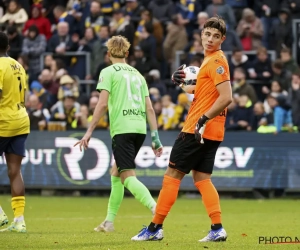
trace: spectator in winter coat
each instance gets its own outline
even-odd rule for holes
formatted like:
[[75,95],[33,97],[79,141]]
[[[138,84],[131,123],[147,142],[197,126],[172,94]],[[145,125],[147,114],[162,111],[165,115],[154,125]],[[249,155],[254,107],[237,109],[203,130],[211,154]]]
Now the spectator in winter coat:
[[257,17],[255,16],[255,12],[249,8],[247,8],[243,10],[243,14],[242,18],[239,23],[236,30],[237,31],[237,35],[240,37],[244,50],[248,51],[253,50],[255,50],[262,46],[262,39],[264,32],[263,26],[261,20]]
[[266,49],[267,48],[262,47],[257,50],[256,59],[250,64],[252,65],[250,69],[248,70],[250,79],[251,78],[257,80],[269,81],[272,77],[272,63],[270,59],[269,57],[268,59],[268,53]]
[[28,16],[26,12],[21,6],[18,2],[17,0],[11,0],[8,5],[8,7],[5,14],[0,20],[0,25],[5,25],[6,27],[14,25],[18,26],[17,27],[18,31],[21,31],[25,22],[28,20]]
[[221,0],[212,0],[212,4],[208,5],[205,11],[208,13],[209,17],[213,17],[216,14],[224,19],[228,27],[228,29],[235,29],[236,23],[235,15],[234,14],[233,10],[229,5],[225,3],[227,1]]
[[17,60],[18,56],[21,54],[23,41],[23,36],[20,34],[15,26],[11,26],[7,28],[7,36],[8,34],[10,48],[8,52],[9,56]]
[[22,49],[22,54],[28,56],[29,60],[29,68],[33,77],[34,75],[36,80],[40,71],[40,55],[46,51],[46,48],[47,44],[45,36],[39,33],[37,26],[33,25],[29,27],[27,37],[24,39]]
[[293,35],[292,24],[289,10],[285,9],[281,9],[279,13],[279,21],[275,23],[272,27],[270,31],[269,39],[271,39],[272,43],[270,43],[270,49],[275,50],[277,54],[278,58],[280,56],[280,52],[282,48],[291,48],[293,43]]
[[173,22],[169,25],[167,29],[168,31],[167,35],[163,44],[163,51],[165,55],[165,58],[170,65],[172,73],[175,69],[174,65],[176,52],[178,50],[183,50],[186,46],[188,44],[187,33],[184,24],[182,23],[183,17],[179,14],[173,17]]
[[28,32],[29,27],[33,25],[37,26],[39,33],[45,36],[48,41],[51,36],[51,24],[49,20],[42,15],[42,6],[39,4],[34,4],[33,6],[32,4],[31,14],[31,18],[26,22],[24,27],[23,30],[23,34],[26,36]]

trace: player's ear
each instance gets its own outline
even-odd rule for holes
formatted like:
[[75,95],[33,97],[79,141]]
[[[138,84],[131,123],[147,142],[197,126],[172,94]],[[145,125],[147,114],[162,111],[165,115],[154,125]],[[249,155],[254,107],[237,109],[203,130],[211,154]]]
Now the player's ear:
[[221,40],[223,41],[220,43],[223,43],[226,38],[226,36],[222,36]]
[[10,46],[8,44],[6,52],[7,51],[11,50],[10,49]]
[[125,58],[127,58],[129,56],[129,52],[128,50],[125,54]]

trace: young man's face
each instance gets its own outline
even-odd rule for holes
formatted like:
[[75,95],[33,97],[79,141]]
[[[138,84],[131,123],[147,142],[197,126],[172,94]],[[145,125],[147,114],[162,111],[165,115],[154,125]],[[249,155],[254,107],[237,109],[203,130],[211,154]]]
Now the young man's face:
[[220,49],[220,46],[225,39],[226,37],[222,35],[220,31],[214,28],[205,28],[202,32],[201,37],[202,41],[202,45],[205,51],[212,52],[217,50]]

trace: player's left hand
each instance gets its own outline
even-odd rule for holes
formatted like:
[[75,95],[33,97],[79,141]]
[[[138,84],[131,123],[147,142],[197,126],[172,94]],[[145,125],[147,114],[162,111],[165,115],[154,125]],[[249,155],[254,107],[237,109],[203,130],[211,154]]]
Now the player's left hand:
[[202,144],[204,144],[203,135],[205,130],[206,124],[209,119],[207,116],[203,115],[202,115],[200,119],[199,119],[197,123],[194,131],[195,135],[195,137],[196,141]]
[[80,149],[80,151],[82,151],[82,147],[85,151],[88,147],[88,144],[90,140],[91,136],[91,134],[90,133],[86,133],[82,139],[76,143],[75,142],[74,147],[78,145],[79,145]]

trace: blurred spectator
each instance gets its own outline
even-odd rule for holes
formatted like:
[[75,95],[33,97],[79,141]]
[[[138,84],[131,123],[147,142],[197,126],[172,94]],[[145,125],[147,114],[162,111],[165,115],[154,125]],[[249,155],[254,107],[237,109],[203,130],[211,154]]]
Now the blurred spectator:
[[153,87],[151,87],[150,89],[149,87],[149,92],[150,98],[152,102],[156,102],[161,101],[161,96],[160,92],[157,88]]
[[237,23],[241,20],[242,16],[243,9],[249,7],[248,4],[249,1],[247,0],[226,0],[226,3],[233,9]]
[[58,83],[54,81],[53,76],[50,70],[48,69],[44,69],[39,76],[39,82],[47,92],[49,96],[48,101],[49,104],[47,108],[49,108],[54,105],[57,101],[57,97],[59,86],[59,84]]
[[[259,133],[263,133],[270,132],[270,127],[269,125],[273,124],[273,118],[271,114],[268,114],[265,112],[264,105],[262,102],[256,102],[253,109],[254,113],[252,124],[251,126],[253,131],[257,131]],[[271,127],[271,132],[275,132],[274,131]]]
[[[65,52],[72,51],[76,50],[76,44],[79,40],[79,39],[78,35],[72,36],[72,38],[69,34],[69,26],[67,22],[60,22],[57,26],[57,34],[55,34],[50,38],[48,42],[47,51],[50,52],[60,54],[64,54]],[[73,38],[78,37],[75,39]]]
[[78,120],[80,117],[80,112],[79,114],[80,108],[80,106],[77,102],[78,106],[77,108],[76,105],[76,98],[72,96],[65,96],[62,102],[58,102],[53,108],[52,114],[50,120],[53,121],[62,121],[66,122],[66,129],[68,130],[77,128],[79,124],[78,125]]
[[184,49],[184,52],[187,53],[188,53],[188,59],[189,59],[195,54],[199,53],[203,53],[203,49],[201,39],[201,31],[197,29],[193,31],[193,39],[189,41],[188,42],[188,43]]
[[136,46],[134,49],[134,56],[130,62],[130,65],[134,67],[143,75],[144,75],[153,69],[157,69],[158,67],[157,62],[155,59],[151,58],[145,56],[144,53],[139,46]]
[[57,58],[53,60],[51,65],[51,69],[50,69],[53,81],[57,82],[59,85],[60,79],[63,75],[67,74],[66,66],[63,60],[58,58]]
[[255,60],[250,64],[252,64],[251,68],[248,69],[249,77],[253,79],[259,80],[268,81],[272,78],[272,63],[269,57],[268,56],[268,52],[265,47],[260,47],[257,51]]
[[162,102],[162,112],[160,116],[159,115],[158,123],[159,129],[167,130],[174,129],[176,125],[174,122],[173,118],[175,114],[175,105],[176,104],[172,103],[171,96],[167,95],[164,95],[161,100]]
[[84,129],[88,128],[89,123],[88,122],[89,113],[89,109],[87,105],[83,104],[84,105],[80,105],[80,115],[79,120],[80,120],[78,125],[77,126],[78,129]]
[[31,87],[31,93],[37,96],[42,105],[42,108],[49,108],[49,105],[50,107],[48,100],[49,102],[49,95],[45,88],[43,87],[41,83],[37,81],[33,81],[31,84],[30,89]]
[[190,103],[189,101],[186,93],[182,93],[178,95],[177,105],[175,107],[174,121],[172,122],[175,124],[175,128],[180,130],[182,129],[187,116],[190,105]]
[[289,96],[291,100],[292,114],[293,124],[298,127],[298,131],[300,131],[300,75],[299,71],[293,74],[292,79],[291,86],[289,90]]
[[248,71],[250,67],[251,69],[251,64],[248,59],[248,56],[244,54],[243,50],[236,48],[232,51],[231,59],[230,57],[229,64],[230,72],[230,76],[231,80],[233,77],[233,73],[236,67],[243,68],[244,72],[245,70],[246,78],[248,78]]
[[79,33],[79,27],[77,22],[75,18],[71,13],[67,12],[65,7],[60,5],[57,5],[53,10],[53,12],[54,16],[58,23],[57,27],[56,28],[58,33],[58,26],[61,22],[69,24],[68,25],[68,33],[71,35],[75,33]]
[[125,0],[126,6],[125,4],[124,11],[125,11],[124,15],[129,17],[127,19],[131,21],[134,26],[135,31],[136,30],[141,19],[141,13],[144,8],[139,2],[140,1],[134,0]]
[[293,128],[292,122],[292,118],[291,107],[288,101],[288,97],[285,95],[279,95],[276,97],[271,96],[273,95],[268,95],[267,100],[267,101],[269,105],[273,111],[274,118],[274,124],[276,128],[276,134],[280,132],[285,128],[289,131],[291,132]]
[[86,28],[83,38],[79,40],[78,45],[77,51],[82,51],[91,52],[93,47],[93,45],[97,40],[96,34],[93,28],[89,27],[90,28]]
[[64,96],[72,96],[76,98],[80,97],[79,96],[79,92],[78,87],[76,83],[73,78],[68,75],[63,75],[60,79],[60,86],[58,91],[58,95],[57,96],[58,100],[62,100]]
[[48,69],[50,70],[51,68],[52,63],[53,65],[54,58],[53,60],[53,55],[51,54],[47,54],[46,56],[45,54],[44,61],[44,69]]
[[189,60],[188,65],[191,66],[195,66],[200,68],[204,59],[204,55],[202,54],[196,53],[198,54],[196,54]]
[[42,108],[42,106],[40,102],[38,97],[35,95],[30,95],[29,98],[28,103],[27,112],[29,116],[30,122],[30,130],[44,130],[44,129],[46,126],[47,122],[50,118],[50,114],[48,110],[49,109]]
[[285,69],[284,70],[284,65],[282,61],[279,59],[278,59],[274,61],[272,65],[273,76],[273,80],[279,82],[283,90],[287,90],[290,88],[291,78],[291,72]]
[[232,8],[227,4],[226,4],[224,0],[212,0],[212,4],[208,5],[205,11],[208,13],[209,17],[212,17],[216,15],[217,13],[217,15],[222,17],[227,25],[227,28],[230,29],[235,29],[236,23],[236,21],[234,13]]
[[270,42],[270,49],[276,50],[277,54],[278,57],[282,48],[291,48],[293,43],[293,37],[292,22],[291,22],[289,10],[285,9],[281,9],[279,13],[279,21],[274,23],[270,31],[269,38],[272,42],[271,44]]
[[256,0],[255,3],[257,7],[259,16],[261,16],[261,19],[263,27],[263,31],[264,31],[262,40],[263,42],[264,48],[265,46],[268,50],[271,49],[271,45],[269,37],[270,33],[271,30],[273,26],[275,27],[278,23],[278,12],[280,8],[280,1],[276,0]]
[[181,14],[182,18],[183,16],[182,23],[185,27],[189,38],[191,38],[193,33],[193,31],[196,27],[197,18],[197,14],[200,10],[200,6],[198,2],[199,1],[191,0],[180,0],[182,1],[178,1],[176,5],[177,8],[176,9],[177,14]]
[[47,40],[49,40],[52,34],[51,33],[51,24],[49,20],[47,18],[43,17],[42,10],[42,5],[40,4],[33,4],[31,10],[31,18],[26,22],[24,27],[23,29],[23,33],[26,37],[29,27],[33,25],[34,25],[38,27],[39,33],[45,36]]
[[101,11],[101,4],[99,1],[95,0],[91,1],[90,11],[90,15],[85,19],[85,28],[92,27],[96,33],[98,33],[102,25],[107,25],[109,24],[109,20],[105,17]]
[[294,19],[300,19],[300,1],[298,0],[283,0],[282,5],[282,7],[288,9],[291,14],[291,18]]
[[244,69],[239,67],[240,68],[235,68],[234,71],[233,80],[234,78],[232,89],[233,89],[233,93],[236,97],[236,95],[240,96],[245,95],[249,97],[249,99],[252,103],[253,105],[257,100],[257,96],[255,91],[252,85],[248,84],[246,80],[246,75]]
[[[89,107],[88,120],[87,118],[88,126],[92,120],[94,111],[98,102],[99,98],[94,96],[95,97],[91,97],[89,101]],[[96,127],[96,128],[101,129],[106,129],[108,126],[109,125],[108,120],[108,109],[105,114],[100,118],[98,123]]]
[[144,9],[141,13],[141,21],[140,21],[136,32],[135,33],[137,39],[141,39],[141,34],[142,36],[143,29],[146,23],[151,23],[153,28],[153,32],[152,33],[156,41],[156,52],[155,57],[156,55],[157,60],[161,61],[162,59],[162,44],[164,36],[163,28],[161,24],[157,19],[153,17],[151,11]]
[[46,48],[47,44],[45,36],[39,33],[37,26],[33,25],[31,26],[30,26],[28,30],[28,34],[25,38],[23,42],[22,50],[22,54],[28,56],[29,60],[29,69],[31,73],[32,79],[36,80],[40,71],[40,55],[46,51]]
[[175,13],[175,8],[174,3],[170,0],[153,0],[149,2],[148,9],[152,12],[154,17],[160,21],[163,25],[165,28],[167,23],[168,22],[172,20],[172,17]]
[[[276,96],[283,95],[288,96],[288,92],[287,91],[282,89],[279,82],[275,81],[272,81],[270,90],[267,86],[263,86],[262,89],[262,93],[264,93],[266,95],[272,95],[274,97],[278,97]],[[267,100],[265,100],[264,105],[265,111],[268,113],[272,112],[271,111],[271,109],[269,105],[268,104]]]
[[9,56],[15,59],[16,60],[20,54],[22,50],[23,38],[21,34],[20,34],[15,26],[11,26],[7,28],[7,33],[9,41],[9,44],[10,48],[8,52]]
[[87,79],[89,79],[93,78],[91,77],[97,75],[97,81],[99,76],[97,70],[98,66],[104,62],[104,58],[107,52],[107,50],[106,43],[109,37],[110,31],[109,26],[101,26],[99,33],[98,38],[93,44],[91,55],[91,76],[87,77]]
[[174,65],[175,59],[176,51],[181,50],[183,50],[187,44],[188,43],[186,30],[182,22],[182,16],[180,14],[173,16],[172,22],[167,28],[168,32],[166,36],[165,40],[163,44],[163,50],[166,61],[168,62],[170,66],[171,72],[175,71],[175,63]]
[[10,0],[8,4],[8,7],[5,14],[0,20],[0,25],[9,26],[15,25],[17,28],[20,33],[22,29],[24,24],[28,19],[28,16],[25,10],[19,4],[17,0]]
[[159,119],[160,116],[162,111],[162,105],[160,100],[158,100],[153,102],[152,101],[153,108],[157,119]]
[[255,50],[262,46],[262,37],[264,32],[262,23],[260,19],[255,16],[255,12],[249,8],[247,8],[243,10],[243,13],[242,18],[240,21],[237,27],[237,35],[240,37],[243,48],[245,51]]
[[235,108],[236,110],[238,97],[234,98],[233,97],[232,101],[227,108],[227,112],[226,116],[225,127],[226,131],[227,129],[231,130],[231,127],[233,123],[233,117]]
[[253,109],[251,101],[249,104],[249,99],[247,95],[240,95],[238,99],[238,103],[235,109],[233,110],[232,119],[229,123],[228,128],[227,126],[226,130],[244,130],[251,131],[252,129],[251,124],[252,126],[253,114]]
[[197,16],[198,29],[201,31],[203,30],[205,22],[209,19],[209,17],[207,13],[208,12],[199,12]]
[[104,15],[109,16],[111,16],[114,10],[116,10],[120,9],[120,2],[122,1],[118,0],[100,0],[101,6],[101,11]]
[[142,29],[142,31],[140,35],[139,47],[141,48],[147,58],[156,59],[156,41],[154,36],[153,35],[153,26],[151,22],[147,22]]
[[107,51],[103,51],[104,60],[98,64],[97,63],[97,68],[94,75],[93,76],[93,80],[97,82],[98,82],[100,73],[103,69],[111,65],[110,59],[109,58],[107,54]]
[[299,66],[298,65],[292,56],[291,51],[289,48],[283,48],[280,53],[280,58],[284,66],[284,69],[293,73],[299,70]]
[[223,42],[221,46],[222,50],[225,51],[233,51],[235,48],[241,50],[243,49],[243,46],[240,39],[237,34],[235,30],[227,30],[226,33],[226,38]]
[[[134,41],[135,29],[133,25],[129,20],[125,18],[123,10],[116,10],[113,15],[112,22],[111,20],[110,26],[111,36],[121,35],[122,36],[126,37],[130,44],[133,45],[134,43]],[[129,54],[132,55],[133,53],[133,47],[131,46],[129,50]]]
[[150,71],[149,71],[147,79],[148,88],[155,88],[159,90],[160,94],[160,96],[167,94],[167,90],[165,84],[161,79],[160,73],[159,70],[155,69],[154,69]]

